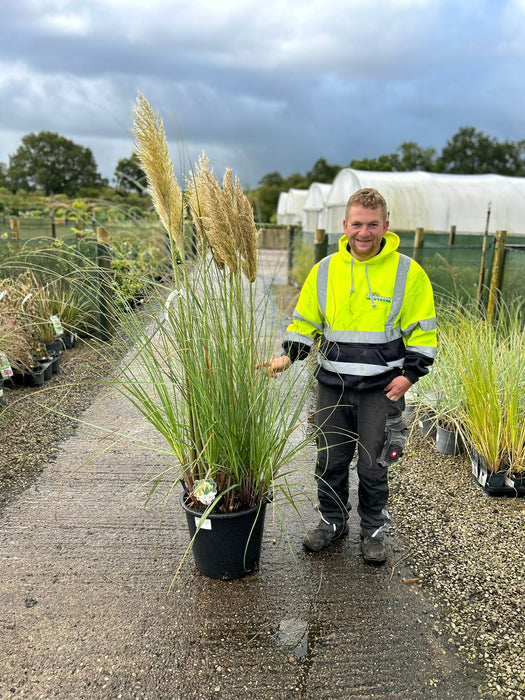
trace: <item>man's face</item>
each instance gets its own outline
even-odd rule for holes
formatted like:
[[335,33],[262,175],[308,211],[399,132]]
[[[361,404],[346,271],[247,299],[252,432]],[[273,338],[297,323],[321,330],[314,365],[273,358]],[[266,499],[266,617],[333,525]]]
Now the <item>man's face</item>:
[[388,220],[384,221],[381,208],[373,209],[366,208],[358,205],[352,205],[348,211],[347,218],[343,223],[344,231],[347,237],[352,255],[357,259],[361,261],[367,260],[379,253],[382,238],[388,228]]

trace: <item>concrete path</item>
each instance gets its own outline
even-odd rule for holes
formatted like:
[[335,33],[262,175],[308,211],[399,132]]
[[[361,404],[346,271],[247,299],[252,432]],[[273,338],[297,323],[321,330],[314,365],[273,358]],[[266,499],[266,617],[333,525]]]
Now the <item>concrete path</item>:
[[[434,607],[418,586],[403,583],[411,574],[393,563],[403,558],[401,543],[394,542],[389,565],[379,568],[367,567],[360,558],[357,518],[352,512],[350,536],[317,556],[302,550],[302,524],[290,508],[281,504],[284,524],[268,510],[259,572],[231,583],[206,579],[196,571],[189,557],[168,596],[174,573],[189,542],[185,519],[178,502],[179,486],[166,502],[159,493],[143,508],[149,488],[146,472],[156,475],[168,462],[149,448],[159,440],[129,404],[114,392],[103,390],[86,412],[76,433],[68,439],[34,485],[8,507],[0,520],[0,698],[91,700],[121,698],[227,700],[241,698],[331,700],[343,699],[422,700],[427,698],[465,700],[478,697],[474,679],[465,676],[452,652],[444,647],[434,631]],[[298,506],[307,524],[317,520],[311,503],[302,497]],[[296,468],[311,474],[314,462],[313,451]],[[115,433],[125,433],[128,439],[115,440]],[[356,504],[355,478],[351,498]]]

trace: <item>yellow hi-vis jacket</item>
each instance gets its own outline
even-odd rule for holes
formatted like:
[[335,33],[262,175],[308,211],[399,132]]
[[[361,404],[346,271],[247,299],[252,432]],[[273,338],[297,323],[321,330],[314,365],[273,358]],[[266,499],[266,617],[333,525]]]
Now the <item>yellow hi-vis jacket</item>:
[[382,247],[377,255],[365,261],[357,261],[348,250],[346,234],[339,241],[339,251],[325,258],[313,267],[304,284],[291,322],[286,331],[283,342],[284,352],[293,360],[306,358],[315,341],[319,338],[317,380],[325,384],[360,390],[385,387],[394,377],[403,374],[413,383],[427,373],[436,353],[436,320],[432,287],[427,275],[418,263],[397,251],[400,238],[394,233],[387,231],[383,238]]

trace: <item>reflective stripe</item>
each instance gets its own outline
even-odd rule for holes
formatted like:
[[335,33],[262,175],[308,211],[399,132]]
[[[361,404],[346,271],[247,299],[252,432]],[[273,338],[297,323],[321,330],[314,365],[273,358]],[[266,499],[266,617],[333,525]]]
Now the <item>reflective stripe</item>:
[[397,327],[382,331],[335,331],[329,328],[323,334],[328,341],[340,343],[358,343],[381,344],[387,343],[393,340],[396,340],[402,337],[401,328]]
[[389,314],[385,324],[385,328],[389,329],[393,328],[396,318],[401,312],[402,305],[404,297],[408,273],[412,260],[407,256],[399,253],[399,258],[393,294],[392,301]]
[[292,319],[294,321],[302,321],[307,323],[312,326],[313,326],[321,331],[323,330],[323,325],[321,324],[317,324],[310,320],[302,316],[296,311],[293,312]]
[[437,323],[435,318],[430,319],[425,319],[414,323],[409,326],[401,331],[405,337],[409,337],[418,325],[422,331],[431,331],[437,329]]
[[319,308],[320,308],[322,316],[326,318],[327,308],[328,275],[330,262],[332,256],[329,256],[322,259],[318,266],[317,281],[317,292]]
[[384,374],[388,369],[396,367],[403,367],[404,363],[404,358],[386,363],[386,365],[377,365],[362,363],[350,363],[330,361],[329,359],[318,357],[319,364],[326,370],[333,373],[342,375],[365,376],[374,376]]
[[283,340],[289,342],[297,342],[309,346],[313,345],[314,339],[309,336],[303,335],[297,332],[288,331],[284,333]]
[[407,352],[412,352],[417,353],[423,355],[427,357],[435,358],[437,350],[436,347],[426,346],[407,346],[406,348]]

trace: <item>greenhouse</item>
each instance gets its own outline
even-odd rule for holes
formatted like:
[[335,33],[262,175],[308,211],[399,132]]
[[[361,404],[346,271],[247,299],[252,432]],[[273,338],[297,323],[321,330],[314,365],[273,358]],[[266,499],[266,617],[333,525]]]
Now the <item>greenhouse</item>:
[[302,225],[303,231],[314,232],[318,229],[326,229],[326,201],[332,186],[331,184],[314,182],[309,188],[307,192],[307,196],[303,208],[303,216]]
[[422,227],[426,232],[447,233],[454,225],[458,234],[481,234],[485,231],[488,210],[490,206],[490,231],[506,230],[509,235],[525,235],[525,178],[510,177],[492,174],[480,175],[458,175],[422,172],[393,172],[363,171],[346,168],[338,173],[327,196],[326,205],[326,230],[328,234],[341,234],[347,200],[352,193],[363,187],[375,187],[385,196],[389,209],[390,228],[397,232],[409,232]]
[[279,197],[277,212],[277,223],[280,224],[296,226],[302,226],[303,222],[303,209],[308,194],[308,190],[291,189],[286,193],[281,193]]
[[277,207],[277,224],[282,225],[287,225],[286,214],[286,205],[288,196],[288,192],[280,192]]

